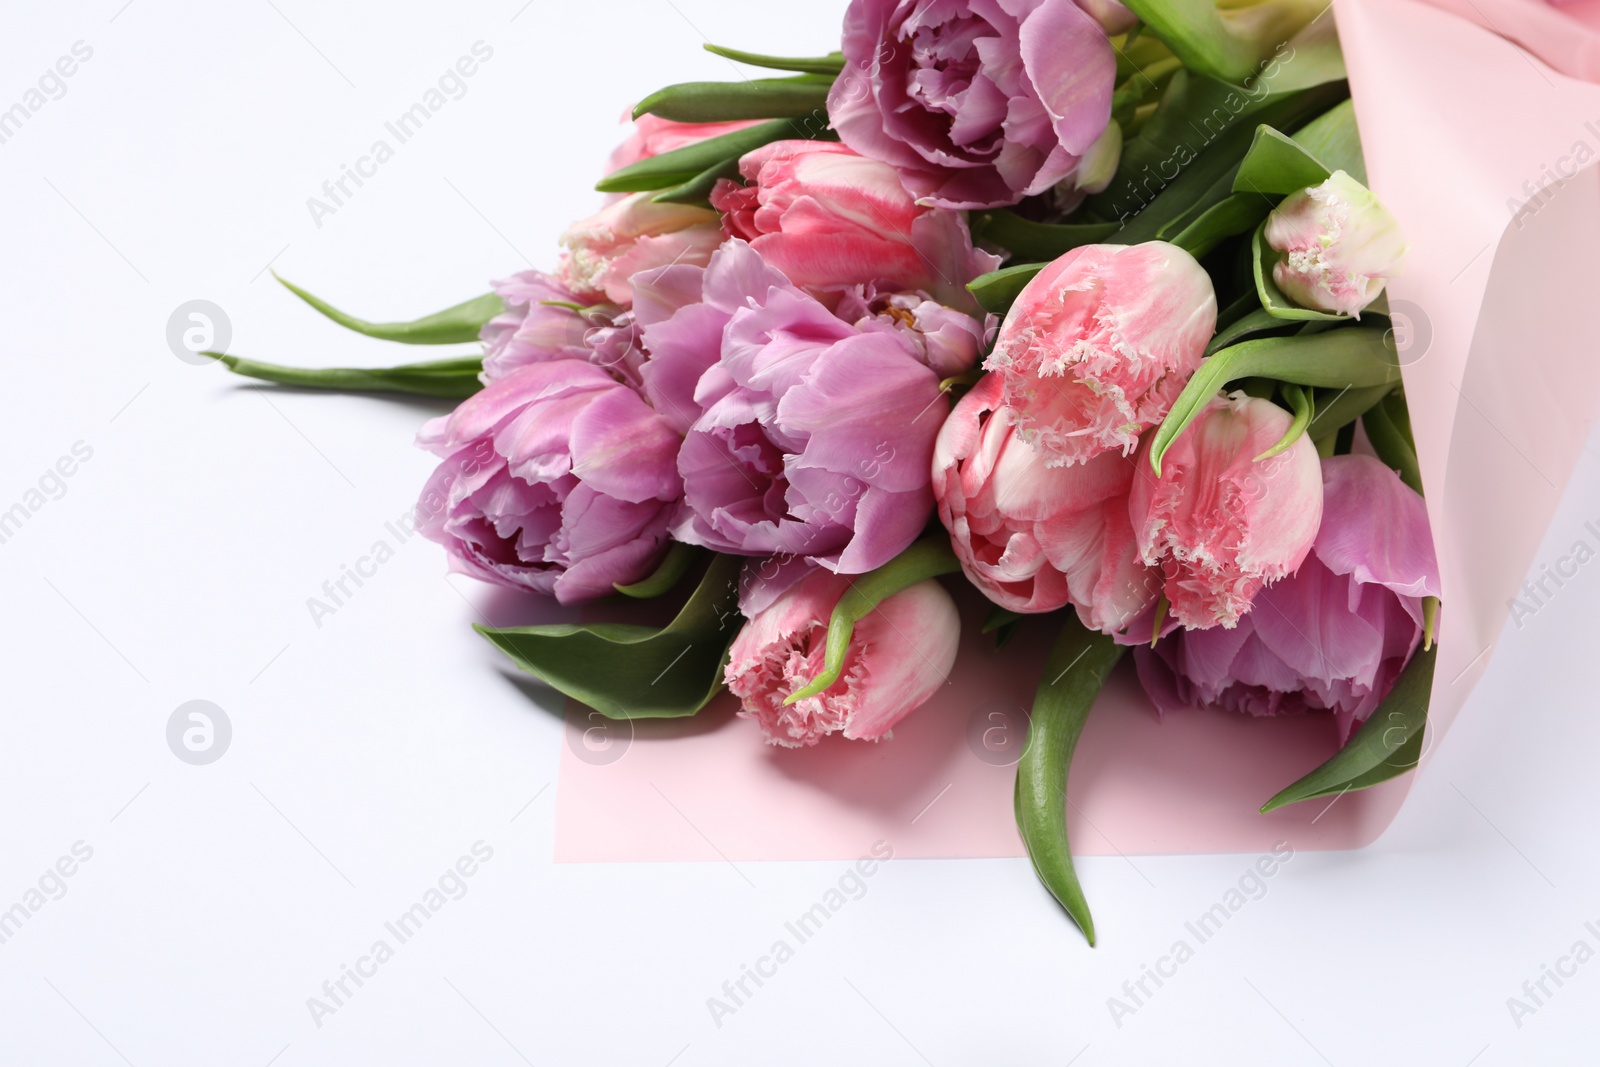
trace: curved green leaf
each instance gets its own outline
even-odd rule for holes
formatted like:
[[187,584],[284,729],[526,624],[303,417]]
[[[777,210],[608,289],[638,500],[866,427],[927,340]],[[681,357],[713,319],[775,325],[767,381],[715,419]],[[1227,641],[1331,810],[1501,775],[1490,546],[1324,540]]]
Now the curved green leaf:
[[1438,650],[1418,650],[1381,704],[1341,750],[1323,764],[1277,794],[1261,807],[1262,813],[1303,800],[1368,787],[1413,768],[1420,757],[1421,739],[1427,716]]
[[1365,186],[1367,180],[1364,159],[1352,100],[1345,100],[1294,132],[1293,140],[1329,171],[1343,170]]
[[562,624],[505,628],[473,627],[520,666],[567,696],[587,704],[608,717],[620,719],[682,717],[698,713],[719,690],[728,647],[739,630],[738,581],[742,559],[717,554],[699,585],[675,619],[664,628],[612,623]]
[[878,569],[853,579],[852,585],[833,610],[826,639],[824,669],[805,686],[792,693],[785,701],[785,706],[824,691],[836,682],[842,669],[855,624],[889,597],[927,579],[960,571],[960,565],[952,550],[947,535],[937,534],[914,543],[898,556]]
[[1268,449],[1253,457],[1253,461],[1259,462],[1280,454],[1290,448],[1303,436],[1312,420],[1313,410],[1313,402],[1311,391],[1290,383],[1282,383],[1280,391],[1291,405],[1294,416],[1290,426],[1281,439]]
[[1018,828],[1038,877],[1082,930],[1091,947],[1095,942],[1093,920],[1073,866],[1066,826],[1067,780],[1074,751],[1089,713],[1105,679],[1124,651],[1111,637],[1088,630],[1069,614],[1046,663],[1034,700],[1027,743],[1018,765],[1014,801]]
[[827,127],[825,115],[820,118],[813,116],[760,123],[705,139],[634,163],[615,171],[599,181],[595,187],[599,192],[622,193],[666,189],[686,183],[755,149],[778,140],[792,139],[835,140],[837,136]]
[[1122,227],[1120,223],[1050,224],[1026,219],[1012,211],[1000,209],[973,214],[971,221],[973,236],[1006,249],[1021,261],[1040,263],[1054,259],[1075,248],[1104,241],[1116,235]]
[[[1323,13],[1330,0],[1276,0],[1240,6],[1236,12],[1211,0],[1127,0],[1127,6],[1192,69],[1226,82],[1242,83],[1264,69],[1277,49]],[[1329,70],[1332,77],[1343,77],[1342,65],[1336,72]]]
[[1292,138],[1267,125],[1260,125],[1257,129],[1251,146],[1241,163],[1232,185],[1234,192],[1285,195],[1321,183],[1331,176],[1331,171]]
[[466,398],[484,388],[479,376],[482,369],[482,357],[472,356],[406,364],[388,368],[300,368],[261,362],[221,353],[204,352],[236,374],[289,386],[352,392],[390,392],[450,398]]
[[1289,324],[1269,314],[1257,305],[1253,311],[1235,320],[1230,324],[1218,331],[1206,348],[1205,355],[1209,356],[1243,338],[1259,333],[1286,328]]
[[1235,193],[1207,208],[1168,240],[1184,249],[1197,259],[1202,258],[1224,240],[1251,231],[1265,218],[1273,205],[1254,193]]
[[1299,385],[1329,388],[1391,386],[1401,380],[1392,340],[1384,331],[1372,328],[1344,328],[1315,334],[1263,338],[1239,343],[1206,358],[1174,403],[1152,441],[1150,456],[1153,472],[1159,477],[1161,459],[1174,440],[1199,416],[1214,395],[1229,382],[1256,376]]
[[1047,264],[1043,263],[1025,263],[999,269],[982,275],[970,282],[967,287],[984,310],[1003,316],[1023,289]]
[[705,550],[682,542],[672,542],[668,551],[654,573],[637,583],[613,585],[615,589],[624,595],[638,599],[654,598],[671,591],[695,563],[705,555]]
[[827,95],[832,79],[823,75],[804,74],[791,78],[750,80],[738,82],[691,82],[668,86],[648,96],[635,107],[632,115],[636,119],[647,113],[678,122],[715,122],[749,119],[797,118],[826,112]]
[[489,293],[419,319],[408,322],[374,323],[349,315],[274,273],[274,277],[284,286],[326,317],[346,328],[373,338],[411,344],[444,344],[477,341],[482,326],[504,310],[503,302],[497,294]]
[[1326,438],[1359,417],[1393,390],[1394,386],[1385,384],[1371,387],[1332,389],[1325,390],[1315,397],[1315,414],[1307,431],[1315,439]]
[[778,70],[817,74],[838,75],[843,69],[846,60],[841,52],[835,52],[823,57],[800,58],[778,57],[746,52],[705,42],[703,46],[706,51],[746,65]]

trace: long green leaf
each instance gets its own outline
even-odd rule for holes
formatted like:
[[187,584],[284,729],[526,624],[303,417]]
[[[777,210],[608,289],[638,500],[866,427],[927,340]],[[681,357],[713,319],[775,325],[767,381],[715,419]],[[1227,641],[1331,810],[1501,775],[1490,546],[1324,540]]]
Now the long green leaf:
[[1105,241],[1115,236],[1122,227],[1120,223],[1052,224],[1026,219],[1009,210],[1001,209],[972,215],[971,222],[974,238],[984,240],[1007,249],[1021,262],[1041,263],[1052,260],[1075,248]]
[[778,70],[817,74],[837,75],[843,70],[845,59],[842,53],[837,52],[821,57],[800,58],[778,57],[747,52],[707,43],[702,46],[707,51],[746,65]]
[[1437,649],[1417,650],[1386,698],[1343,748],[1327,761],[1271,798],[1261,809],[1265,813],[1291,803],[1373,785],[1412,768],[1420,756],[1420,739],[1426,722],[1437,655]]
[[1386,384],[1363,388],[1347,388],[1322,390],[1315,398],[1315,414],[1307,431],[1314,439],[1320,439],[1334,433],[1347,424],[1358,418],[1392,391],[1393,385]]
[[1246,6],[1235,16],[1212,0],[1127,0],[1127,6],[1191,68],[1224,81],[1241,83],[1258,73],[1278,47],[1318,16],[1328,0],[1283,0]]
[[1396,408],[1403,414],[1405,407],[1404,394],[1394,392],[1362,414],[1362,423],[1374,451],[1382,461],[1396,471],[1403,482],[1419,494],[1423,492],[1418,459],[1408,431],[1397,416]]
[[609,717],[621,719],[692,716],[704,707],[720,689],[727,650],[740,626],[737,591],[741,558],[718,554],[678,616],[664,628],[612,623],[563,624],[501,628],[474,625],[474,629],[507,654],[517,665],[573,699],[579,700]]
[[634,163],[615,171],[596,184],[598,192],[621,193],[666,189],[686,183],[755,149],[778,140],[794,139],[833,140],[837,137],[826,125],[825,116],[797,119],[781,119],[753,125],[705,139]]
[[1230,382],[1249,377],[1262,377],[1298,385],[1328,388],[1361,388],[1396,384],[1400,377],[1392,341],[1383,330],[1361,327],[1332,330],[1315,334],[1263,338],[1239,343],[1206,358],[1175,401],[1152,441],[1150,456],[1153,471],[1159,477],[1161,459],[1174,440],[1197,418],[1217,392]]
[[960,571],[960,565],[951,548],[947,537],[941,534],[921,539],[882,567],[853,579],[852,584],[833,611],[826,639],[824,669],[805,686],[792,693],[785,701],[786,705],[823,692],[836,682],[842,669],[855,624],[889,597],[927,579]]
[[661,596],[673,589],[693,565],[705,555],[705,550],[682,542],[673,542],[665,557],[652,575],[636,583],[614,585],[615,590],[624,595],[638,599],[647,599]]
[[1264,219],[1272,205],[1255,194],[1235,193],[1206,209],[1168,240],[1183,248],[1197,259],[1202,258],[1224,240],[1251,231]]
[[677,122],[715,122],[749,119],[799,118],[825,112],[831,78],[804,73],[793,78],[748,80],[740,82],[694,82],[671,85],[648,96],[634,108],[634,119],[648,113]]
[[373,338],[409,344],[446,344],[476,341],[484,324],[504,310],[503,302],[497,294],[488,293],[433,314],[408,322],[373,323],[345,313],[298,286],[274,274],[280,283],[326,317],[346,328]]
[[408,364],[387,368],[300,368],[255,361],[223,353],[205,352],[236,374],[289,386],[350,392],[388,392],[451,398],[465,398],[481,390],[482,359],[476,355]]
[[1043,263],[1025,263],[999,269],[980,276],[967,285],[968,289],[986,311],[999,315],[1004,315],[1021,291],[1047,264]]
[[1331,175],[1330,170],[1293,139],[1270,126],[1262,125],[1257,128],[1250,148],[1240,165],[1232,187],[1235,192],[1284,195],[1321,183]]
[[1037,875],[1080,928],[1091,946],[1096,942],[1092,918],[1073,865],[1066,827],[1067,781],[1074,751],[1089,713],[1105,679],[1124,651],[1111,637],[1090,631],[1069,614],[1046,663],[1034,700],[1027,743],[1018,765],[1014,799],[1017,825]]
[[1290,427],[1279,441],[1253,458],[1254,461],[1263,461],[1288,450],[1304,435],[1313,417],[1313,403],[1312,391],[1291,383],[1282,383],[1280,387],[1281,392],[1291,405],[1293,416]]
[[1364,185],[1367,181],[1365,164],[1352,100],[1346,100],[1295,131],[1293,135],[1294,141],[1329,171],[1343,170]]

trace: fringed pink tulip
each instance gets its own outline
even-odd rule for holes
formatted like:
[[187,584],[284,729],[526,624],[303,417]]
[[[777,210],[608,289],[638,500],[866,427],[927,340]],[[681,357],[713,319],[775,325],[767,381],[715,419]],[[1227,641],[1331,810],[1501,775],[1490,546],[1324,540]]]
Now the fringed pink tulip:
[[724,212],[728,234],[748,241],[769,264],[784,272],[798,286],[819,290],[874,283],[880,290],[923,289],[947,304],[977,310],[965,283],[999,265],[999,258],[974,248],[962,213],[919,206],[903,186],[896,169],[835,142],[788,140],[766,145],[742,157],[739,169],[747,185],[723,179],[712,192],[712,204]]
[[1260,592],[1253,610],[1235,628],[1183,631],[1164,637],[1153,650],[1136,638],[1135,660],[1146,691],[1161,712],[1212,704],[1258,716],[1331,710],[1342,742],[1374,712],[1418,647],[1423,635],[1423,597],[1440,595],[1437,570],[1424,500],[1379,461],[1366,455],[1342,455],[1322,460],[1323,518],[1310,555],[1296,574]]
[[740,716],[757,720],[770,744],[793,748],[813,745],[832,732],[853,740],[877,740],[890,736],[890,729],[934,695],[945,681],[956,659],[960,628],[957,610],[949,594],[935,581],[925,581],[887,598],[856,624],[839,679],[825,691],[784,706],[789,695],[807,685],[824,666],[826,632],[834,608],[850,586],[847,577],[817,570],[778,598],[743,628],[731,647],[725,677],[729,689],[741,702]]
[[1085,464],[1055,468],[1016,434],[1013,413],[1001,404],[1002,382],[993,374],[985,376],[960,402],[944,424],[935,447],[934,490],[940,514],[967,577],[993,602],[1009,610],[1027,613],[1048,612],[1072,603],[1085,627],[1107,633],[1119,630],[1156,601],[1161,575],[1140,563],[1128,511],[1128,494],[1134,475],[1133,462],[1116,453],[1103,453]]
[[558,280],[585,304],[601,300],[628,307],[634,298],[630,278],[637,272],[676,263],[704,266],[723,238],[718,213],[689,205],[653,202],[651,192],[626,195],[590,217],[574,224],[560,237],[565,253],[557,272]]
[[994,349],[984,365],[1004,382],[1004,402],[1015,410],[1020,433],[1054,465],[1081,463],[1109,450],[1131,453],[1145,429],[1161,421],[1199,364],[1216,324],[1216,301],[1209,277],[1189,253],[1167,242],[1156,241],[1134,246],[1091,245],[1073,249],[1047,266],[1024,287],[1003,322]]
[[1382,292],[1386,279],[1396,275],[1407,249],[1397,221],[1367,188],[1341,170],[1319,185],[1291,194],[1269,215],[1264,234],[1267,243],[1285,257],[1273,267],[1273,279],[1279,289],[1297,303],[1308,308],[1356,316]]
[[1322,517],[1323,497],[1318,455],[1305,435],[1286,451],[1265,459],[1253,458],[1272,448],[1287,432],[1293,417],[1272,402],[1238,393],[1214,398],[1196,421],[1178,436],[1164,456],[1159,480],[1151,473],[1147,447],[1141,451],[1130,497],[1130,515],[1141,559],[1162,569],[1172,616],[1188,628],[1235,627],[1263,586],[1293,573],[1308,554]]
[[634,390],[588,362],[568,359],[534,363],[500,377],[448,415],[427,423],[417,442],[444,459],[427,483],[418,506],[420,532],[448,549],[453,570],[505,587],[546,593],[566,605],[612,594],[615,584],[632,584],[650,575],[668,548],[668,526],[683,487],[674,463],[680,437]]

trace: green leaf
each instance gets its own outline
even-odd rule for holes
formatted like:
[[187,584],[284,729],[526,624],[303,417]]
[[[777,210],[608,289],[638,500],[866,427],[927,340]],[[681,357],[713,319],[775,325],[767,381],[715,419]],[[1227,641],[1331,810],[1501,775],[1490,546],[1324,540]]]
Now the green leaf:
[[1282,259],[1282,254],[1267,246],[1264,234],[1266,224],[1264,221],[1254,235],[1252,246],[1252,268],[1258,295],[1265,310],[1271,315],[1280,319],[1300,321],[1352,321],[1350,316],[1319,311],[1299,306],[1280,290],[1273,279],[1272,267]]
[[647,113],[676,122],[714,122],[749,119],[798,118],[826,112],[827,97],[832,78],[809,73],[790,78],[749,80],[738,82],[694,82],[671,85],[648,96],[635,107],[632,115],[636,119]]
[[1047,264],[1043,263],[1026,263],[1003,268],[981,275],[968,284],[967,288],[986,311],[1003,316],[1023,289]]
[[[1403,428],[1409,421],[1401,422],[1405,408],[1405,400],[1402,393],[1392,392],[1381,402],[1368,409],[1362,416],[1362,423],[1374,451],[1383,462],[1398,473],[1402,481],[1420,495],[1423,491],[1418,460],[1408,429]],[[1403,414],[1398,418],[1396,408]]]
[[1368,182],[1352,100],[1345,100],[1294,132],[1293,140],[1312,157],[1330,171],[1343,170],[1364,185]]
[[1321,13],[1328,1],[1278,0],[1242,5],[1235,12],[1220,6],[1213,0],[1128,0],[1127,6],[1192,69],[1227,82],[1242,83],[1262,70],[1276,50]]
[[1333,434],[1341,428],[1359,417],[1393,390],[1392,384],[1360,388],[1329,389],[1318,393],[1315,399],[1316,412],[1307,431],[1317,440]]
[[639,599],[646,599],[660,596],[672,590],[694,564],[706,554],[703,549],[681,542],[672,542],[667,553],[653,574],[639,582],[625,585],[617,584],[613,587],[623,595]]
[[746,65],[778,70],[817,74],[836,75],[842,71],[845,64],[845,58],[841,52],[835,52],[823,57],[799,58],[777,57],[747,52],[707,43],[702,46],[709,52]]
[[450,398],[466,398],[484,388],[479,378],[483,360],[478,355],[407,364],[386,368],[300,368],[261,362],[221,353],[205,352],[236,374],[289,386],[352,392],[389,392]]
[[1321,183],[1331,176],[1331,171],[1292,138],[1267,125],[1257,127],[1252,145],[1241,163],[1232,187],[1235,192],[1285,195]]
[[497,294],[489,293],[419,319],[408,322],[374,323],[346,314],[305,290],[274,274],[280,283],[326,317],[346,328],[373,338],[411,344],[444,344],[477,341],[482,326],[504,310],[503,302]]
[[687,181],[657,192],[650,198],[653,203],[675,203],[710,207],[710,193],[718,181],[725,178],[734,179],[739,177],[739,159],[734,157],[714,165]]
[[1208,345],[1204,355],[1209,356],[1245,337],[1264,332],[1286,328],[1289,324],[1269,314],[1253,300],[1254,310],[1233,322],[1219,331]]
[[826,118],[811,117],[798,119],[782,119],[753,125],[703,140],[633,163],[606,176],[594,186],[599,192],[622,193],[665,189],[688,182],[755,149],[778,140],[794,139],[837,140],[836,135],[826,126]]
[[1001,209],[972,214],[971,222],[974,239],[981,239],[1005,248],[1021,261],[1040,263],[1054,259],[1077,247],[1104,241],[1116,235],[1122,227],[1120,223],[1054,224],[1038,222],[1026,219],[1009,210]]
[[1199,416],[1214,395],[1228,383],[1253,376],[1300,385],[1333,388],[1391,386],[1400,380],[1392,339],[1382,330],[1358,326],[1314,334],[1262,338],[1238,343],[1206,358],[1175,401],[1152,441],[1150,457],[1153,470],[1159,478],[1161,459],[1174,440]]
[[1313,411],[1313,403],[1311,391],[1290,383],[1285,383],[1280,386],[1280,391],[1291,405],[1294,416],[1290,426],[1281,439],[1268,449],[1253,457],[1254,462],[1262,461],[1282,453],[1292,447],[1304,434],[1312,419]]
[[1206,209],[1168,240],[1183,248],[1197,259],[1202,258],[1224,240],[1251,231],[1265,218],[1273,205],[1254,193],[1235,193]]
[[1421,739],[1426,721],[1437,654],[1437,649],[1417,651],[1385,699],[1343,748],[1326,762],[1273,797],[1260,809],[1265,813],[1291,803],[1367,787],[1414,768],[1420,756]]
[[851,586],[836,606],[832,614],[826,639],[824,669],[805,686],[790,694],[784,703],[788,705],[807,697],[823,692],[836,682],[842,669],[855,624],[889,597],[927,579],[960,571],[960,566],[950,546],[949,537],[941,533],[914,543],[898,556],[878,569],[854,578]]
[[720,689],[727,650],[740,626],[737,599],[741,558],[718,554],[676,618],[664,628],[614,623],[559,624],[496,629],[475,624],[474,628],[522,668],[566,695],[616,719],[686,717],[699,712]]
[[1091,947],[1096,942],[1092,917],[1074,869],[1066,827],[1067,779],[1076,744],[1103,682],[1124,651],[1111,637],[1090,631],[1069,614],[1047,660],[1034,701],[1026,747],[1016,768],[1015,811],[1018,828],[1038,876],[1084,933]]

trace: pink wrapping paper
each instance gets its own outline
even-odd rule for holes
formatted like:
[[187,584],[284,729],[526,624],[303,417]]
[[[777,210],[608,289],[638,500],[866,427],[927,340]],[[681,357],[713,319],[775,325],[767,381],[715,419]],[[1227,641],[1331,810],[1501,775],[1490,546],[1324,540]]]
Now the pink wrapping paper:
[[[1600,244],[1600,179],[1577,163],[1600,155],[1600,89],[1580,79],[1600,77],[1600,0],[1549,7],[1540,0],[1338,0],[1335,7],[1372,187],[1398,218],[1412,247],[1404,277],[1390,286],[1418,452],[1441,564],[1445,605],[1427,748],[1450,726],[1485,666],[1600,405],[1600,359],[1594,358],[1593,248]],[[1012,817],[1013,760],[1049,634],[1023,637],[999,654],[977,631],[985,606],[974,593],[962,598],[966,637],[958,667],[945,690],[878,745],[831,741],[802,752],[769,748],[725,695],[694,720],[610,724],[570,706],[558,788],[555,851],[559,861],[847,859],[881,838],[901,857],[1024,856]],[[1067,822],[1076,854],[1256,851],[1289,837],[1299,849],[1349,849],[1370,843],[1388,826],[1409,788],[1409,774],[1370,791],[1259,814],[1259,804],[1336,750],[1332,721],[1313,717],[1259,720],[1215,711],[1173,716],[1159,723],[1126,663],[1111,678],[1091,715],[1074,761]],[[1531,196],[1547,173],[1560,179],[1545,195]]]

